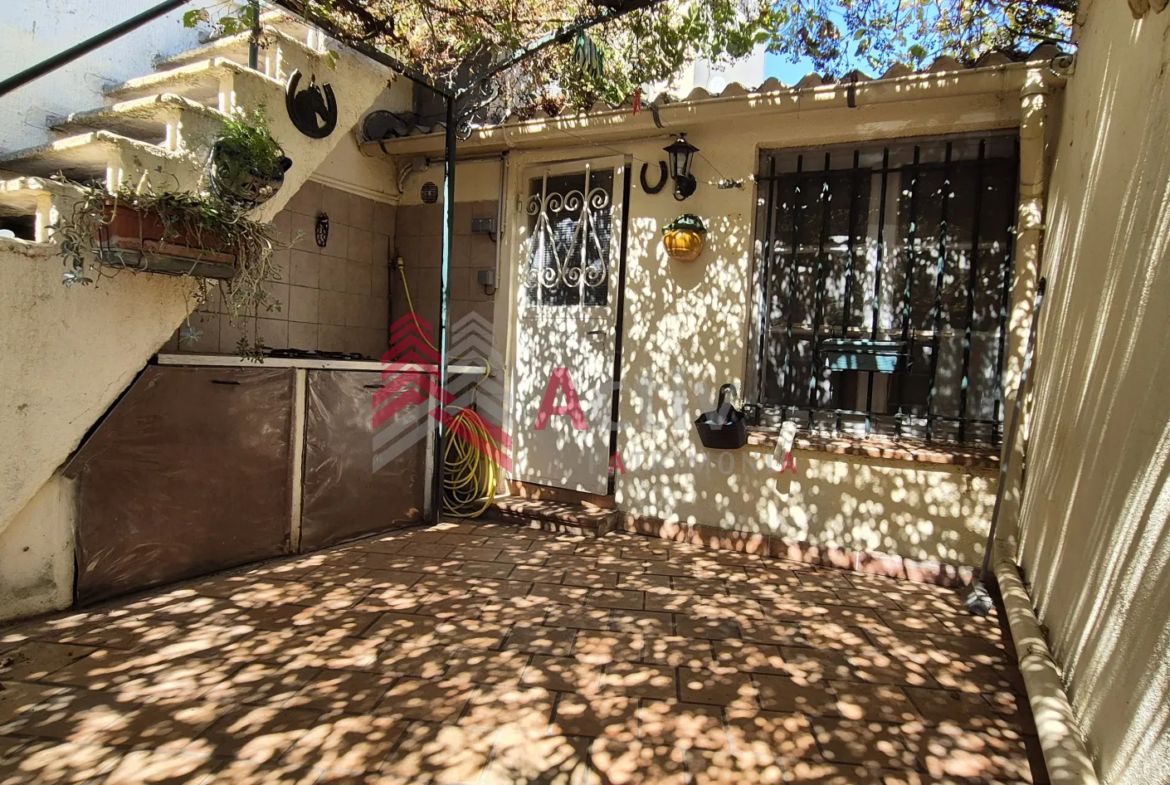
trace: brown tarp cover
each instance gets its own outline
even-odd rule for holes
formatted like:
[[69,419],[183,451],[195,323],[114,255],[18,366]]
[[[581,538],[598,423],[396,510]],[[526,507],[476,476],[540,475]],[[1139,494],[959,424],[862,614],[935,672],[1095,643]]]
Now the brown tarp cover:
[[67,474],[80,477],[79,500],[77,601],[82,604],[287,553],[291,497],[290,487],[291,419],[295,372],[288,369],[150,367],[146,369],[70,464]]
[[[406,406],[387,421],[374,426],[374,396],[383,385],[381,372],[308,371],[304,461],[301,550],[309,551],[420,521],[422,516],[427,430],[435,425],[421,406]],[[375,471],[375,454],[396,456]],[[419,385],[425,384],[425,376],[417,379]],[[409,386],[414,380],[400,377]]]

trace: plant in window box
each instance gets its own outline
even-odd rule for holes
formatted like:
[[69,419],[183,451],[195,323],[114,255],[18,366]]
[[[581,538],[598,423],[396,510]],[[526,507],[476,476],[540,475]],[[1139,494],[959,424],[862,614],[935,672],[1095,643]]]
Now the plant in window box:
[[[280,270],[273,260],[273,252],[278,246],[273,227],[247,218],[242,207],[209,194],[156,192],[124,186],[112,194],[102,189],[89,189],[55,228],[54,237],[67,268],[63,278],[66,285],[94,283],[95,278],[112,277],[127,269],[188,277],[194,281],[190,291],[192,311],[205,301],[208,289],[201,279],[213,279],[220,285],[226,310],[234,324],[240,317],[257,315],[262,311],[279,311],[282,305],[271,297],[262,282],[280,279]],[[243,337],[237,347],[241,355],[262,360],[264,347],[254,328],[251,342]]]
[[670,222],[664,229],[664,246],[669,257],[677,261],[688,262],[696,260],[701,254],[705,244],[706,227],[698,216],[691,214],[685,214]]
[[890,341],[859,339],[834,338],[823,341],[821,348],[829,370],[834,371],[857,371],[890,374],[895,373],[900,358],[903,354],[905,346],[902,341]]

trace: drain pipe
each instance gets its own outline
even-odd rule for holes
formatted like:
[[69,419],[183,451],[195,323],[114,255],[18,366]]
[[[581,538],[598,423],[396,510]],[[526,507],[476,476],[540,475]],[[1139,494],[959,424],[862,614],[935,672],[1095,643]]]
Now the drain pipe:
[[1080,734],[1073,711],[1062,682],[1060,670],[1052,655],[1014,561],[1001,542],[997,548],[994,571],[997,579],[1031,708],[1051,785],[1100,785],[1090,756]]
[[[446,414],[446,394],[449,384],[449,330],[450,286],[455,232],[454,228],[455,190],[457,144],[455,99],[447,95],[446,102],[445,176],[445,196],[443,208],[443,242],[439,318],[437,327],[439,340],[439,375],[438,404],[441,408],[441,416]],[[434,522],[441,520],[444,507],[444,461],[447,433],[444,415],[437,419],[432,493],[434,501],[433,508]]]

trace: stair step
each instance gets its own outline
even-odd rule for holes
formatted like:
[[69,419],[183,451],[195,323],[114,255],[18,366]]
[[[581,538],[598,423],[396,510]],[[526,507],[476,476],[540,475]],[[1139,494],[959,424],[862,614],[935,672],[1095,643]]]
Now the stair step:
[[234,78],[261,80],[283,90],[281,83],[226,58],[212,58],[176,68],[132,79],[106,90],[107,97],[121,101],[125,101],[166,93],[175,94],[205,105],[219,107],[221,85],[225,79]]
[[30,242],[49,242],[49,226],[55,220],[54,211],[66,210],[68,205],[85,197],[85,189],[75,184],[36,177],[18,177],[0,181],[0,224],[15,233],[17,239]]
[[[69,180],[80,181],[102,180],[109,187],[116,187],[118,183],[110,181],[111,176],[121,177],[128,164],[139,170],[150,170],[174,160],[188,160],[185,156],[169,153],[162,148],[107,131],[94,131],[68,137],[35,147],[0,155],[0,166],[27,176],[47,177],[59,173]],[[121,172],[111,172],[112,154],[121,153]]]
[[260,18],[261,25],[265,27],[273,27],[291,38],[302,42],[306,41],[310,32],[313,28],[300,18],[278,10],[271,10],[261,13]]
[[518,524],[523,526],[551,531],[595,537],[603,536],[613,529],[617,515],[616,511],[587,505],[548,500],[540,500],[515,496],[502,496],[497,498],[484,514],[482,519]]
[[[294,68],[303,68],[305,64],[325,65],[325,52],[314,50],[305,43],[304,36],[296,38],[275,25],[264,25],[263,30],[265,45],[259,51],[258,71],[279,81],[285,81]],[[218,58],[230,60],[244,67],[248,67],[251,36],[250,31],[213,40],[202,46],[154,61],[157,69],[173,69],[204,60]]]
[[[92,130],[106,130],[128,138],[164,147],[168,139],[167,126],[180,115],[195,116],[205,120],[210,124],[217,124],[227,116],[205,105],[172,93],[166,93],[117,103],[83,112],[74,113],[53,122],[52,129],[60,133],[77,134]],[[185,120],[183,124],[185,131],[191,132],[191,123]]]

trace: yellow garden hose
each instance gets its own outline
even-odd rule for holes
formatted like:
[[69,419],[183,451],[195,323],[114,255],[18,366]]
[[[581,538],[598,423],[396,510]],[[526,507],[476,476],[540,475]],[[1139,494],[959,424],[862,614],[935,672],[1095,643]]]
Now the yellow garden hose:
[[[450,517],[463,518],[479,518],[494,502],[500,467],[490,454],[498,446],[481,417],[472,408],[461,408],[455,411],[448,430],[443,459],[443,512]],[[430,342],[421,326],[411,298],[403,261],[400,257],[396,262],[408,307],[418,333],[431,349],[438,352],[437,348]],[[485,378],[490,377],[491,368],[489,364],[485,368]]]

